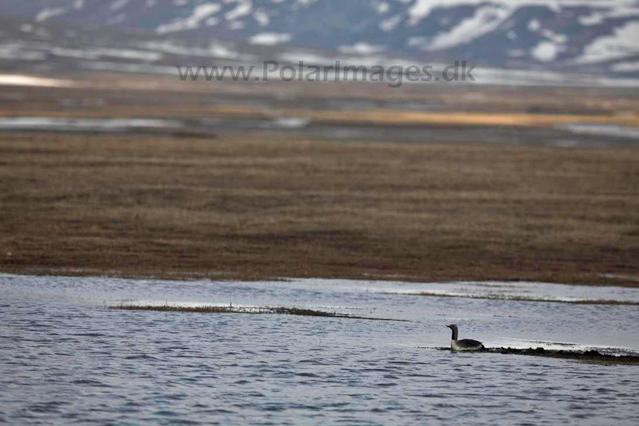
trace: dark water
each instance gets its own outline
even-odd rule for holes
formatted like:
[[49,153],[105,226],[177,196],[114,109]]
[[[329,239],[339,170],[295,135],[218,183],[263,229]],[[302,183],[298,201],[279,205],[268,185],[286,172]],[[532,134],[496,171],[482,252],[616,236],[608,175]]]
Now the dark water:
[[[410,284],[312,280],[264,283],[239,283],[140,281],[90,278],[22,277],[0,274],[0,424],[91,424],[118,425],[147,424],[227,425],[310,424],[376,425],[417,424],[520,424],[639,425],[639,367],[590,365],[564,360],[495,354],[456,354],[434,348],[450,344],[445,323],[458,322],[462,336],[480,339],[488,346],[555,346],[560,345],[632,353],[639,350],[639,309],[635,306],[587,305],[383,294],[429,287]],[[111,310],[104,306],[125,300],[144,303],[225,304],[260,306],[297,306],[369,316],[406,319],[411,322],[395,322],[279,315],[173,313]],[[565,287],[521,283],[522,291],[545,297],[565,297]],[[594,299],[635,298],[639,290],[608,291],[596,288],[588,291]],[[471,290],[492,285],[491,294],[498,293],[500,284],[458,284]],[[503,284],[507,294],[515,284]]]
[[[563,147],[598,146],[636,146],[639,142],[639,129],[617,126],[575,125],[553,128],[524,128],[492,126],[472,127],[419,125],[405,126],[337,125],[320,123],[301,117],[292,117],[272,119],[220,119],[164,120],[143,118],[125,119],[104,119],[29,117],[0,117],[0,131],[88,132],[93,133],[158,133],[204,137],[250,131],[272,136],[290,136],[347,141],[393,141],[407,143],[441,142],[456,143],[463,141],[494,145],[537,145]],[[331,109],[339,109],[339,106],[327,105]],[[265,105],[267,111],[271,106]],[[369,102],[369,107],[375,103]]]

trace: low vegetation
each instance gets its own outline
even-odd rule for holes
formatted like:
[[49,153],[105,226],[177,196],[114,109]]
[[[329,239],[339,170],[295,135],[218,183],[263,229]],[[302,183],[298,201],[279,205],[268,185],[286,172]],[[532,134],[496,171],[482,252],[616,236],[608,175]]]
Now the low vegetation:
[[360,319],[366,320],[385,321],[407,321],[403,320],[358,316],[342,313],[321,311],[301,308],[277,307],[260,307],[256,308],[252,307],[224,306],[207,306],[191,307],[167,304],[165,305],[149,305],[122,304],[109,306],[110,309],[133,311],[181,312],[186,313],[225,314],[251,314],[255,315],[264,314],[292,315],[303,316]]
[[[480,145],[467,140],[441,142],[435,126],[431,126],[428,139],[418,143],[325,140],[317,137],[244,131],[186,137],[163,130],[153,134],[107,134],[32,132],[0,133],[0,271],[20,273],[108,275],[176,279],[206,278],[251,280],[278,277],[352,278],[413,281],[484,280],[515,280],[639,286],[639,151],[630,144],[595,148]],[[626,93],[541,88],[520,93],[506,88],[483,89],[448,87],[447,92],[421,85],[383,94],[375,85],[255,85],[256,94],[277,106],[276,89],[296,100],[301,109],[317,104],[314,114],[342,120],[377,120],[388,110],[326,111],[321,102],[326,99],[371,99],[377,102],[418,99],[436,103],[447,114],[429,115],[454,127],[474,113],[475,118],[499,117],[500,125],[509,125],[508,112],[519,120],[546,120],[547,116],[583,115],[597,122],[621,122],[639,114],[636,99]],[[141,78],[120,79],[104,77],[79,89],[8,88],[6,101],[0,102],[0,116],[38,115],[179,118],[253,116],[256,105],[244,86],[230,84],[199,87]],[[222,96],[230,106],[215,101]]]
[[383,294],[392,294],[418,296],[429,297],[439,297],[462,298],[470,299],[499,300],[525,302],[557,303],[583,305],[599,305],[622,306],[639,306],[639,302],[633,301],[594,299],[590,300],[584,299],[558,299],[538,297],[514,296],[510,296],[502,294],[460,294],[460,295],[432,292],[398,293],[387,292]]

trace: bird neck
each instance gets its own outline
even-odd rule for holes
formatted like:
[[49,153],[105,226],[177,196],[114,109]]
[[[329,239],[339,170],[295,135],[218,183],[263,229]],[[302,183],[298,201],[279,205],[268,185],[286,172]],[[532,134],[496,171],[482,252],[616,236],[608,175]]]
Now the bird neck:
[[452,340],[455,341],[457,340],[458,336],[458,330],[456,329],[452,329]]

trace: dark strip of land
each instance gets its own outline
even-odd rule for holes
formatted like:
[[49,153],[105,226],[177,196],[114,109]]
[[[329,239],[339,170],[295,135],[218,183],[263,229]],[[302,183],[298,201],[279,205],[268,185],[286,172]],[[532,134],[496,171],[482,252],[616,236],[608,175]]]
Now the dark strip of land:
[[[522,355],[571,360],[587,363],[610,365],[639,365],[639,356],[631,355],[614,355],[604,354],[595,350],[582,351],[556,350],[545,349],[541,347],[521,349],[511,348],[496,347],[494,348],[487,348],[474,353],[486,353]],[[441,347],[437,350],[444,350],[449,351],[451,348]]]
[[133,311],[146,311],[165,312],[188,313],[219,314],[241,314],[264,315],[274,314],[281,315],[307,316],[333,318],[343,318],[382,321],[391,321],[408,322],[408,320],[360,316],[335,312],[331,312],[321,311],[303,308],[279,307],[266,307],[252,308],[228,306],[205,306],[193,307],[169,305],[147,305],[121,304],[109,306],[110,309]]
[[583,351],[549,350],[539,347],[537,348],[520,349],[506,348],[495,348],[485,349],[489,352],[504,354],[510,354],[534,356],[573,360],[581,362],[609,365],[639,365],[639,356],[623,355],[619,356],[603,354],[595,350]]

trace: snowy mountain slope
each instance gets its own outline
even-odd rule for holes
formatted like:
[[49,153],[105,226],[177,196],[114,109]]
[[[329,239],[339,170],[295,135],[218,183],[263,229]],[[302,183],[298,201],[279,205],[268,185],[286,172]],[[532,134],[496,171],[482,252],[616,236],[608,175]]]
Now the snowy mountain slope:
[[254,46],[310,47],[349,54],[410,56],[423,59],[452,60],[462,59],[489,66],[512,68],[591,72],[623,76],[639,76],[639,0],[301,0],[32,0],[28,1],[0,0],[1,16],[30,20],[37,24],[76,23],[141,30],[161,38],[166,36],[228,39],[242,41]]

